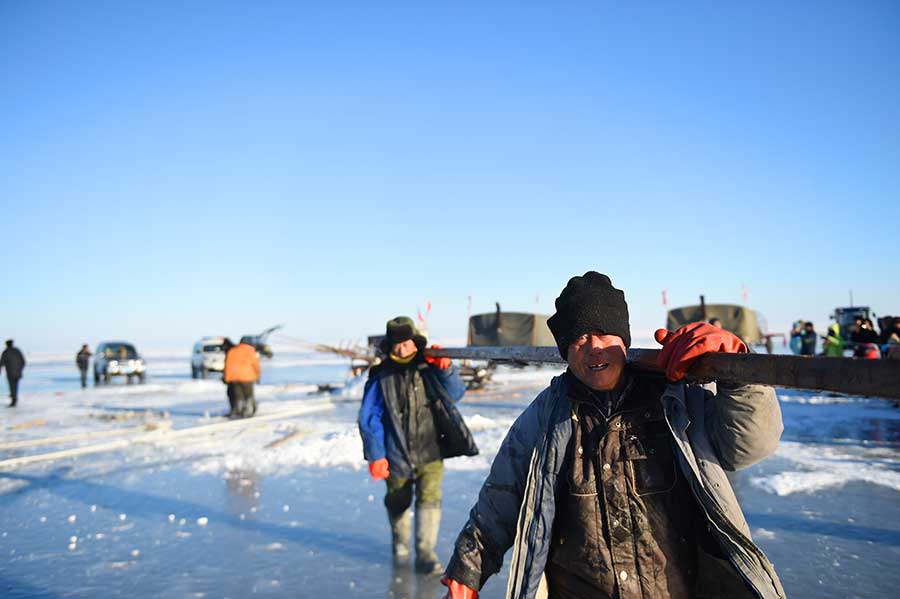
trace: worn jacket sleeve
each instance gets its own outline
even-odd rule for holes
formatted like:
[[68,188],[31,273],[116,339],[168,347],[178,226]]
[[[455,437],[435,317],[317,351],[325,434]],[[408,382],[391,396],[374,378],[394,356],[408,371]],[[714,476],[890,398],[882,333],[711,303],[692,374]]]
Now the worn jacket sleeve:
[[759,385],[730,385],[724,382],[718,382],[716,395],[708,391],[705,406],[705,421],[708,435],[724,469],[733,471],[748,467],[771,455],[776,449],[783,430],[781,410],[773,388]]
[[539,441],[542,429],[540,425],[541,402],[536,400],[520,415],[507,434],[493,462],[489,475],[482,487],[476,504],[470,512],[470,517],[457,539],[454,552],[446,571],[448,577],[474,589],[481,589],[488,578],[500,570],[504,555],[515,540],[517,523],[534,448]]
[[443,370],[432,365],[431,370],[436,373],[438,379],[445,389],[450,397],[454,402],[458,402],[462,398],[465,393],[465,384],[460,375],[456,365],[452,365],[448,368]]
[[366,383],[363,400],[359,413],[358,424],[363,443],[365,459],[370,462],[386,457],[384,434],[383,416],[385,407],[384,400],[377,378],[370,378]]

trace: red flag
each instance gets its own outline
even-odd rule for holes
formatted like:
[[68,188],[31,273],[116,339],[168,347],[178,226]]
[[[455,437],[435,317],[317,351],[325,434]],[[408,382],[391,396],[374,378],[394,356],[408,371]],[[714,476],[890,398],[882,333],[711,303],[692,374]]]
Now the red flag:
[[664,288],[662,291],[662,304],[663,306],[667,306],[667,296],[666,291]]
[[429,314],[432,308],[432,304],[430,300],[427,300],[426,307],[426,316]]
[[423,317],[419,308],[417,308],[417,316],[418,322],[422,325],[426,324],[425,323],[425,319]]

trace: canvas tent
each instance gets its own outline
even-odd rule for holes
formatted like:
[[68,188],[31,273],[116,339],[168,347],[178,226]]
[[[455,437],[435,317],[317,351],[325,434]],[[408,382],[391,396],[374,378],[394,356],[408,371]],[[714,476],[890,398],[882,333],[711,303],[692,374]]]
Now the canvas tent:
[[548,316],[528,313],[510,312],[496,312],[472,315],[469,319],[467,339],[467,346],[556,346],[555,341],[547,325]]
[[676,308],[668,312],[666,326],[668,330],[673,331],[682,326],[693,322],[707,321],[715,317],[721,320],[723,328],[735,334],[748,344],[756,344],[765,342],[764,335],[760,328],[760,324],[756,312],[742,306],[727,304],[703,304]]

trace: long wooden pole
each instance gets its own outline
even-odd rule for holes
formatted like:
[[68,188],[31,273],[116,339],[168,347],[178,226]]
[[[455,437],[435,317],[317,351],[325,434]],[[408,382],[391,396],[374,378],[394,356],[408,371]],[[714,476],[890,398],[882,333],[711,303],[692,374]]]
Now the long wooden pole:
[[[688,380],[705,382],[716,380],[747,384],[756,384],[895,399],[900,399],[900,361],[780,355],[712,353],[699,358],[688,374]],[[509,346],[505,347],[471,347],[427,349],[424,354],[436,357],[530,363],[565,363],[556,347]],[[642,370],[662,373],[655,363],[660,350],[648,349],[628,349],[628,363]]]

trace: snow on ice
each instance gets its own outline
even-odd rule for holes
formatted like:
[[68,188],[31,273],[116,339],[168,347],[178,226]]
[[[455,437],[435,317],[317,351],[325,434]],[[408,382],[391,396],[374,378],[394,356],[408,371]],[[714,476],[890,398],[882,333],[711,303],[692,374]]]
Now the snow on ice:
[[[58,595],[92,597],[100,590],[113,597],[287,595],[300,588],[336,596],[435,597],[442,595],[440,585],[390,570],[388,527],[381,502],[384,486],[369,479],[355,422],[364,379],[347,379],[347,362],[314,354],[277,353],[273,360],[263,362],[263,379],[257,390],[261,415],[326,400],[333,409],[282,421],[247,421],[247,426],[167,442],[165,432],[114,452],[36,464],[0,475],[0,553],[7,556],[0,575],[10,597]],[[821,597],[819,579],[839,596],[875,596],[900,584],[900,450],[900,412],[881,400],[779,390],[785,422],[784,438],[774,456],[736,476],[734,484],[754,536],[772,558],[791,597]],[[187,352],[147,351],[148,383],[141,385],[112,384],[81,390],[70,355],[30,355],[19,408],[4,414],[4,442],[84,433],[82,440],[1,452],[0,459],[92,445],[91,434],[140,428],[116,438],[138,437],[144,425],[170,424],[172,430],[221,422],[227,405],[221,380],[191,380]],[[439,551],[445,560],[496,452],[514,419],[560,369],[500,368],[490,389],[468,394],[459,407],[480,448],[479,456],[448,460]],[[499,575],[483,589],[483,599],[502,598],[505,580]],[[316,393],[322,383],[345,387],[329,393]]]

